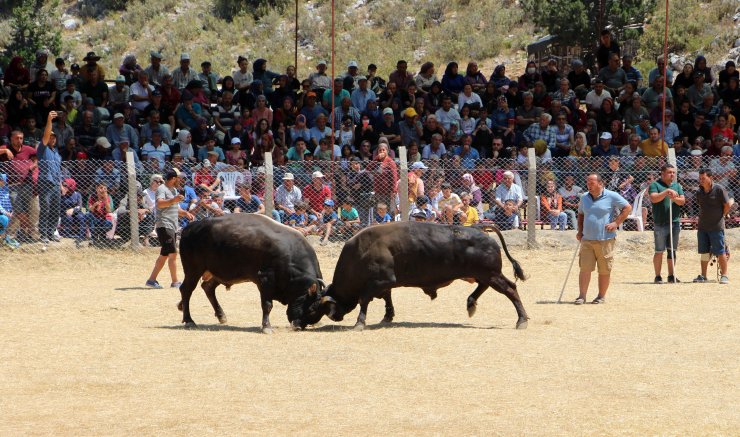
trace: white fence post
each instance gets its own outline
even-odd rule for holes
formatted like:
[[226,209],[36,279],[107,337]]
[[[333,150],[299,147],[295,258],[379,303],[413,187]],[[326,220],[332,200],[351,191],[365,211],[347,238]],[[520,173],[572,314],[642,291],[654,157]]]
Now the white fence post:
[[273,190],[274,186],[273,179],[274,172],[273,171],[273,166],[272,157],[271,153],[264,153],[265,179],[265,193],[264,197],[265,211],[265,215],[272,218],[272,214],[274,209],[274,197]]
[[399,146],[398,151],[400,160],[399,181],[398,189],[400,216],[400,221],[407,221],[408,219],[410,206],[408,196],[408,171],[407,152],[405,146]]
[[537,169],[535,150],[533,146],[528,149],[528,171],[527,194],[527,245],[528,249],[534,249],[539,248],[536,239],[536,227],[535,223],[537,219],[537,195],[536,190],[537,180],[536,167]]
[[139,229],[138,206],[138,199],[135,160],[133,151],[130,150],[126,152],[126,158],[128,181],[128,202],[131,244],[131,249],[135,251],[139,249]]

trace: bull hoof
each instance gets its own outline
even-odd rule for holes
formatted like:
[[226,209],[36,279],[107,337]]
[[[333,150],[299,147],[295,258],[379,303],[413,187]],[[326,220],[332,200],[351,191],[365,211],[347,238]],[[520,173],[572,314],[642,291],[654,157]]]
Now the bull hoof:
[[391,324],[393,320],[393,317],[390,317],[386,316],[381,320],[381,324]]
[[526,329],[528,325],[528,321],[526,320],[522,320],[524,321],[518,321],[516,325],[516,329]]
[[360,332],[364,330],[365,326],[365,324],[360,323],[356,323],[353,328],[354,331]]
[[262,327],[262,333],[265,334],[273,334],[273,332],[274,332],[272,328],[268,326],[269,327]]
[[227,319],[224,313],[223,315],[219,316],[218,315],[216,316],[220,324],[225,324],[227,323]]
[[467,308],[469,317],[473,317],[476,312],[477,308],[477,303],[473,302],[472,304],[469,304]]
[[298,331],[302,330],[301,326],[299,321],[294,321],[291,323],[291,327],[293,331]]
[[184,328],[187,329],[197,329],[197,325],[193,321],[189,321],[187,322],[183,322],[184,324]]
[[181,312],[183,311],[183,305],[181,300],[177,305],[177,309]]

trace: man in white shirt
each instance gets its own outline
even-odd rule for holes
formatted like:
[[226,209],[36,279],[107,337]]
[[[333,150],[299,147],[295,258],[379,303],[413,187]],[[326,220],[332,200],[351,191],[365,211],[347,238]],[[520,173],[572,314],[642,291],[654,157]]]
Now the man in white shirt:
[[286,173],[283,177],[283,183],[275,190],[275,208],[278,212],[280,217],[280,223],[284,222],[287,216],[295,212],[295,204],[302,199],[302,194],[300,189],[294,185],[294,175],[291,173]]
[[446,132],[450,129],[450,125],[452,121],[460,122],[461,118],[457,110],[452,108],[452,104],[451,97],[446,95],[442,101],[442,107],[436,111],[435,115],[439,123],[441,123]]
[[311,83],[311,90],[324,90],[332,88],[332,80],[326,73],[327,66],[326,61],[320,60],[316,67],[317,71],[310,74],[308,79]]
[[149,82],[149,75],[144,71],[140,71],[138,74],[138,78],[137,82],[133,83],[130,88],[130,96],[132,105],[137,112],[138,113],[142,113],[151,102],[151,92],[154,91],[154,87]]
[[505,200],[513,200],[518,211],[524,200],[522,188],[518,185],[514,183],[514,174],[510,171],[506,171],[503,175],[502,183],[496,188],[495,195],[495,202],[498,207],[503,209]]
[[594,82],[594,89],[587,94],[585,101],[589,111],[597,112],[601,107],[602,102],[607,98],[611,98],[612,97],[608,90],[606,92],[603,81],[600,79],[596,79]]

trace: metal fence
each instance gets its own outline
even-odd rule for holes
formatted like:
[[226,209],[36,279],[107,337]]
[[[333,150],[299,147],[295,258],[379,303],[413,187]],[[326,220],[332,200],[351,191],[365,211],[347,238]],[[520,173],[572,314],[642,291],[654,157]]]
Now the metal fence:
[[[193,164],[167,161],[133,162],[80,160],[62,162],[60,182],[43,180],[35,163],[15,161],[0,163],[0,231],[4,248],[33,252],[56,248],[114,248],[158,245],[155,234],[155,192],[167,171],[174,166],[181,171],[179,190],[186,196],[181,206],[199,220],[231,213],[263,213],[308,235],[318,235],[322,243],[343,241],[364,227],[395,220],[423,220],[465,225],[477,222],[496,223],[503,229],[528,229],[530,240],[536,239],[536,232],[574,228],[579,194],[586,190],[585,179],[589,173],[600,173],[608,188],[618,192],[633,205],[633,213],[623,228],[628,231],[652,228],[652,216],[647,187],[659,174],[665,159],[627,156],[608,158],[585,158],[531,159],[523,154],[513,159],[468,159],[447,154],[437,159],[407,162],[401,150],[395,158],[359,160],[311,160],[290,162],[272,166],[269,154],[264,166],[247,168],[215,162]],[[688,228],[695,226],[698,208],[694,197],[698,188],[698,169],[705,167],[714,170],[715,181],[728,189],[731,197],[740,192],[740,179],[735,169],[740,163],[737,157],[686,156],[677,158],[678,179],[688,199],[682,210],[682,225]],[[727,227],[739,226],[738,206],[733,205]],[[181,219],[180,228],[188,226],[188,219]]]

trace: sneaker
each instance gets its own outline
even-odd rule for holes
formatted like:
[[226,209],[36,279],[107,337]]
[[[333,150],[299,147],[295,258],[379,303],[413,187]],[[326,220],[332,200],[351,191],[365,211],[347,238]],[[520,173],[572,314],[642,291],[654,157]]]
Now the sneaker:
[[680,283],[681,281],[673,275],[669,275],[667,278],[667,282],[670,283]]
[[693,280],[693,283],[705,283],[707,282],[707,278],[700,274]]
[[581,297],[579,297],[574,301],[574,305],[581,305],[585,303],[585,298]]
[[61,242],[61,237],[55,234],[51,236],[50,241],[51,242],[57,243]]
[[182,282],[180,281],[175,282],[171,283],[170,287],[173,288],[179,288],[182,284]]
[[592,304],[604,304],[605,302],[605,298],[603,297],[596,297],[592,302]]
[[663,283],[662,276],[658,275],[656,277],[655,275],[654,282],[656,284],[661,284]]
[[152,281],[151,280],[147,280],[145,285],[150,288],[157,289],[161,289],[163,288],[156,280]]
[[20,243],[16,240],[15,239],[10,237],[6,237],[5,240],[5,244],[12,249],[17,249],[20,245]]
[[729,279],[726,275],[722,275],[719,280],[719,284],[729,284]]
[[48,245],[50,241],[47,237],[42,237],[41,236],[40,241],[43,245]]

